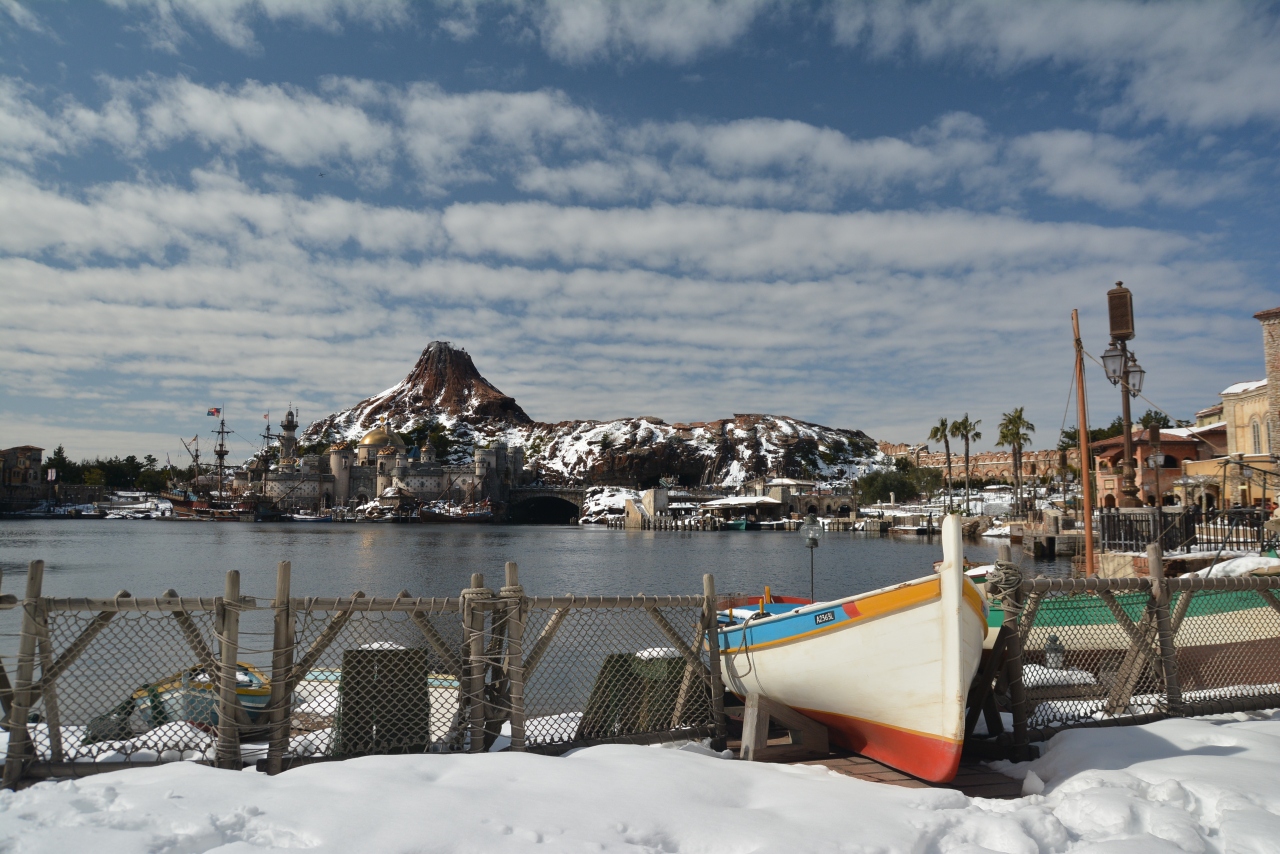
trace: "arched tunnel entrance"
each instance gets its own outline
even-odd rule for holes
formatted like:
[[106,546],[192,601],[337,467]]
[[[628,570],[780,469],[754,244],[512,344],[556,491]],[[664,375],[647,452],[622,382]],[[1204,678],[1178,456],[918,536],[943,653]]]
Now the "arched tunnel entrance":
[[536,524],[559,525],[569,524],[581,514],[579,508],[571,502],[560,498],[549,496],[539,496],[522,501],[512,506],[509,511],[509,521],[514,524]]

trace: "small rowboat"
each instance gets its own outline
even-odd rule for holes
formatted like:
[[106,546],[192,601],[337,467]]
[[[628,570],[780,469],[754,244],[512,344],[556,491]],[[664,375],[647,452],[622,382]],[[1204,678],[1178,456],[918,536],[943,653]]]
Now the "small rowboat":
[[719,637],[726,686],[741,697],[754,692],[791,707],[828,727],[832,742],[926,780],[940,782],[952,780],[958,767],[963,740],[966,694],[979,665],[987,621],[985,600],[964,573],[962,533],[958,519],[950,515],[943,522],[944,559],[935,575],[835,601],[797,605],[793,602],[749,601],[722,613]]

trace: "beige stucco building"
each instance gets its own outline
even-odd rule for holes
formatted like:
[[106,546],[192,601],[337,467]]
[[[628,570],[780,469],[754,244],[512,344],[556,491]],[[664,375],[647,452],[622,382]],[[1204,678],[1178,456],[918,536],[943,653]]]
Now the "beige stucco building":
[[1266,455],[1271,452],[1267,428],[1268,412],[1268,379],[1234,384],[1221,392],[1223,419],[1227,425],[1228,454]]

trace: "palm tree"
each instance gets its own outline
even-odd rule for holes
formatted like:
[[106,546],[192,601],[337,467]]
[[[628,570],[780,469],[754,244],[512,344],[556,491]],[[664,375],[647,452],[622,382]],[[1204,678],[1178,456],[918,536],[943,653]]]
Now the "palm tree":
[[1030,434],[1035,432],[1035,425],[1026,420],[1023,407],[1019,407],[1003,415],[999,427],[999,439],[996,444],[1002,447],[1011,447],[1015,494],[1015,512],[1020,511],[1022,504],[1022,447],[1031,443]]
[[965,506],[964,515],[968,515],[970,511],[970,442],[982,439],[982,435],[976,428],[981,424],[981,420],[971,421],[966,411],[964,418],[952,422],[950,426],[950,436],[964,440],[965,490]]
[[946,457],[947,483],[948,491],[947,500],[948,514],[951,510],[952,470],[949,443],[949,431],[951,426],[947,418],[943,417],[929,432],[928,437],[931,442],[941,441],[944,445]]

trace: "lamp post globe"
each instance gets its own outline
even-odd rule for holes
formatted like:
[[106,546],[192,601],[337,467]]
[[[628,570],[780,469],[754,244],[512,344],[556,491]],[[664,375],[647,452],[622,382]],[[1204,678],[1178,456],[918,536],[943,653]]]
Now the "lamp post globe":
[[1101,358],[1107,379],[1114,385],[1120,383],[1126,362],[1125,353],[1113,342],[1109,348],[1105,351]]
[[1129,388],[1129,395],[1136,398],[1141,392],[1145,375],[1145,371],[1138,363],[1134,355],[1130,353],[1126,381]]

